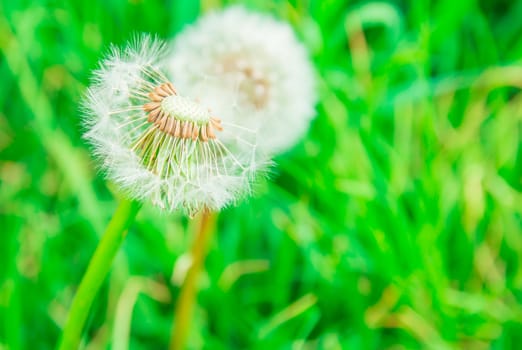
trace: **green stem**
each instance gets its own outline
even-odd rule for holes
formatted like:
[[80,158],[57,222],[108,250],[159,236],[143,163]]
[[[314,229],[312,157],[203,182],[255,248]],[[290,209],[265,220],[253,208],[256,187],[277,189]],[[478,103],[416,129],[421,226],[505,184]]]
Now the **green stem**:
[[112,262],[122,243],[125,237],[127,229],[134,219],[140,207],[138,202],[123,199],[119,204],[111,220],[106,229],[104,234],[93,255],[73,300],[69,315],[63,331],[61,340],[57,349],[62,350],[66,350],[77,349],[80,341],[84,324],[86,320],[92,303],[95,297],[111,267]]

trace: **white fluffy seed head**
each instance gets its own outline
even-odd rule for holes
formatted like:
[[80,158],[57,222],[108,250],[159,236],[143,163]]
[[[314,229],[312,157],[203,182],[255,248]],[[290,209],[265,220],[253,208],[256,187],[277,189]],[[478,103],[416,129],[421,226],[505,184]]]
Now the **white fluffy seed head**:
[[304,135],[315,112],[316,97],[313,70],[304,46],[300,44],[289,25],[265,15],[250,12],[241,7],[231,7],[223,11],[208,14],[177,36],[172,44],[176,54],[167,66],[172,75],[178,77],[177,84],[179,88],[190,93],[198,92],[202,100],[213,104],[217,113],[230,116],[230,120],[258,132],[258,145],[264,152],[272,154],[284,151],[292,146]]
[[148,200],[167,211],[181,209],[191,215],[204,208],[216,211],[250,193],[255,174],[266,162],[258,154],[255,132],[230,122],[223,126],[220,119],[209,111],[212,105],[197,102],[196,96],[176,89],[172,83],[176,81],[171,75],[165,72],[165,63],[171,56],[162,42],[147,36],[140,36],[123,49],[114,48],[95,73],[86,98],[84,124],[86,128],[85,138],[92,144],[95,155],[101,160],[102,168],[110,179],[114,181],[134,199]]

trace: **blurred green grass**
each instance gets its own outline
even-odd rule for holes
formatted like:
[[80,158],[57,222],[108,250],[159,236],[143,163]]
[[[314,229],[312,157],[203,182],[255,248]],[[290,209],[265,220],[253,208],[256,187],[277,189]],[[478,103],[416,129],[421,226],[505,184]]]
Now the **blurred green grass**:
[[[221,213],[218,232],[207,259],[190,340],[191,348],[222,349],[397,349],[408,348],[516,349],[522,342],[522,149],[520,139],[522,128],[522,1],[297,1],[244,1],[247,6],[288,20],[309,48],[316,66],[320,96],[318,115],[305,139],[277,160],[277,169],[255,198]],[[98,174],[81,137],[78,106],[93,68],[110,43],[122,44],[137,30],[155,33],[169,39],[200,13],[231,2],[214,1],[127,1],[66,2],[61,1],[2,1],[0,20],[0,349],[53,348],[73,295],[102,230],[115,207],[112,190]],[[86,349],[150,349],[166,347],[185,254],[191,240],[186,227],[192,224],[178,215],[165,216],[146,206],[140,214],[95,305],[86,334]]]

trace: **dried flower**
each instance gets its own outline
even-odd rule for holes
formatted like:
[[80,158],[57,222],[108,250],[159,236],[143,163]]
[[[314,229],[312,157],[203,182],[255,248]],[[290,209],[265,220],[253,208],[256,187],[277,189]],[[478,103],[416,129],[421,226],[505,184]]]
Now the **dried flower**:
[[268,16],[250,12],[241,7],[232,7],[223,11],[208,14],[178,35],[172,44],[176,55],[169,63],[169,70],[177,79],[178,86],[185,91],[192,93],[198,92],[203,100],[216,106],[216,111],[230,116],[232,121],[258,132],[258,146],[265,152],[271,154],[284,151],[292,146],[306,131],[311,120],[315,114],[316,94],[315,95],[313,71],[304,46],[300,44],[289,25],[275,20]]
[[84,135],[93,146],[95,154],[103,161],[102,167],[110,178],[123,188],[134,199],[148,199],[157,205],[169,211],[180,209],[192,214],[203,208],[218,210],[249,192],[254,174],[261,164],[257,155],[254,132],[221,119],[214,111],[212,105],[198,102],[195,90],[187,93],[175,85],[176,77],[165,72],[165,64],[171,58],[164,43],[148,36],[140,36],[124,49],[113,48],[96,72],[85,103],[86,114],[84,120],[87,131]]

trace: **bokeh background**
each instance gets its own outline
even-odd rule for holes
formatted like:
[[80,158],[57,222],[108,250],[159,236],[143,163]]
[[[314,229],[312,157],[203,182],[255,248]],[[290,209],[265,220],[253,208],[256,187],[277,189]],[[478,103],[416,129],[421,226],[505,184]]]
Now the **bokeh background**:
[[[320,99],[317,116],[305,138],[290,151],[277,157],[275,170],[253,198],[221,213],[201,282],[188,348],[226,349],[518,349],[522,343],[522,144],[522,0],[296,1],[245,1],[246,6],[288,20],[309,50],[316,69]],[[0,1],[0,349],[49,349],[55,346],[73,296],[90,257],[116,205],[118,192],[97,173],[81,134],[79,104],[92,71],[110,43],[122,44],[136,32],[150,32],[169,39],[202,13],[233,2],[226,1]],[[193,223],[180,215],[162,215],[150,206],[143,207],[91,312],[84,338],[85,349],[163,349],[168,342],[173,309],[186,263]]]

